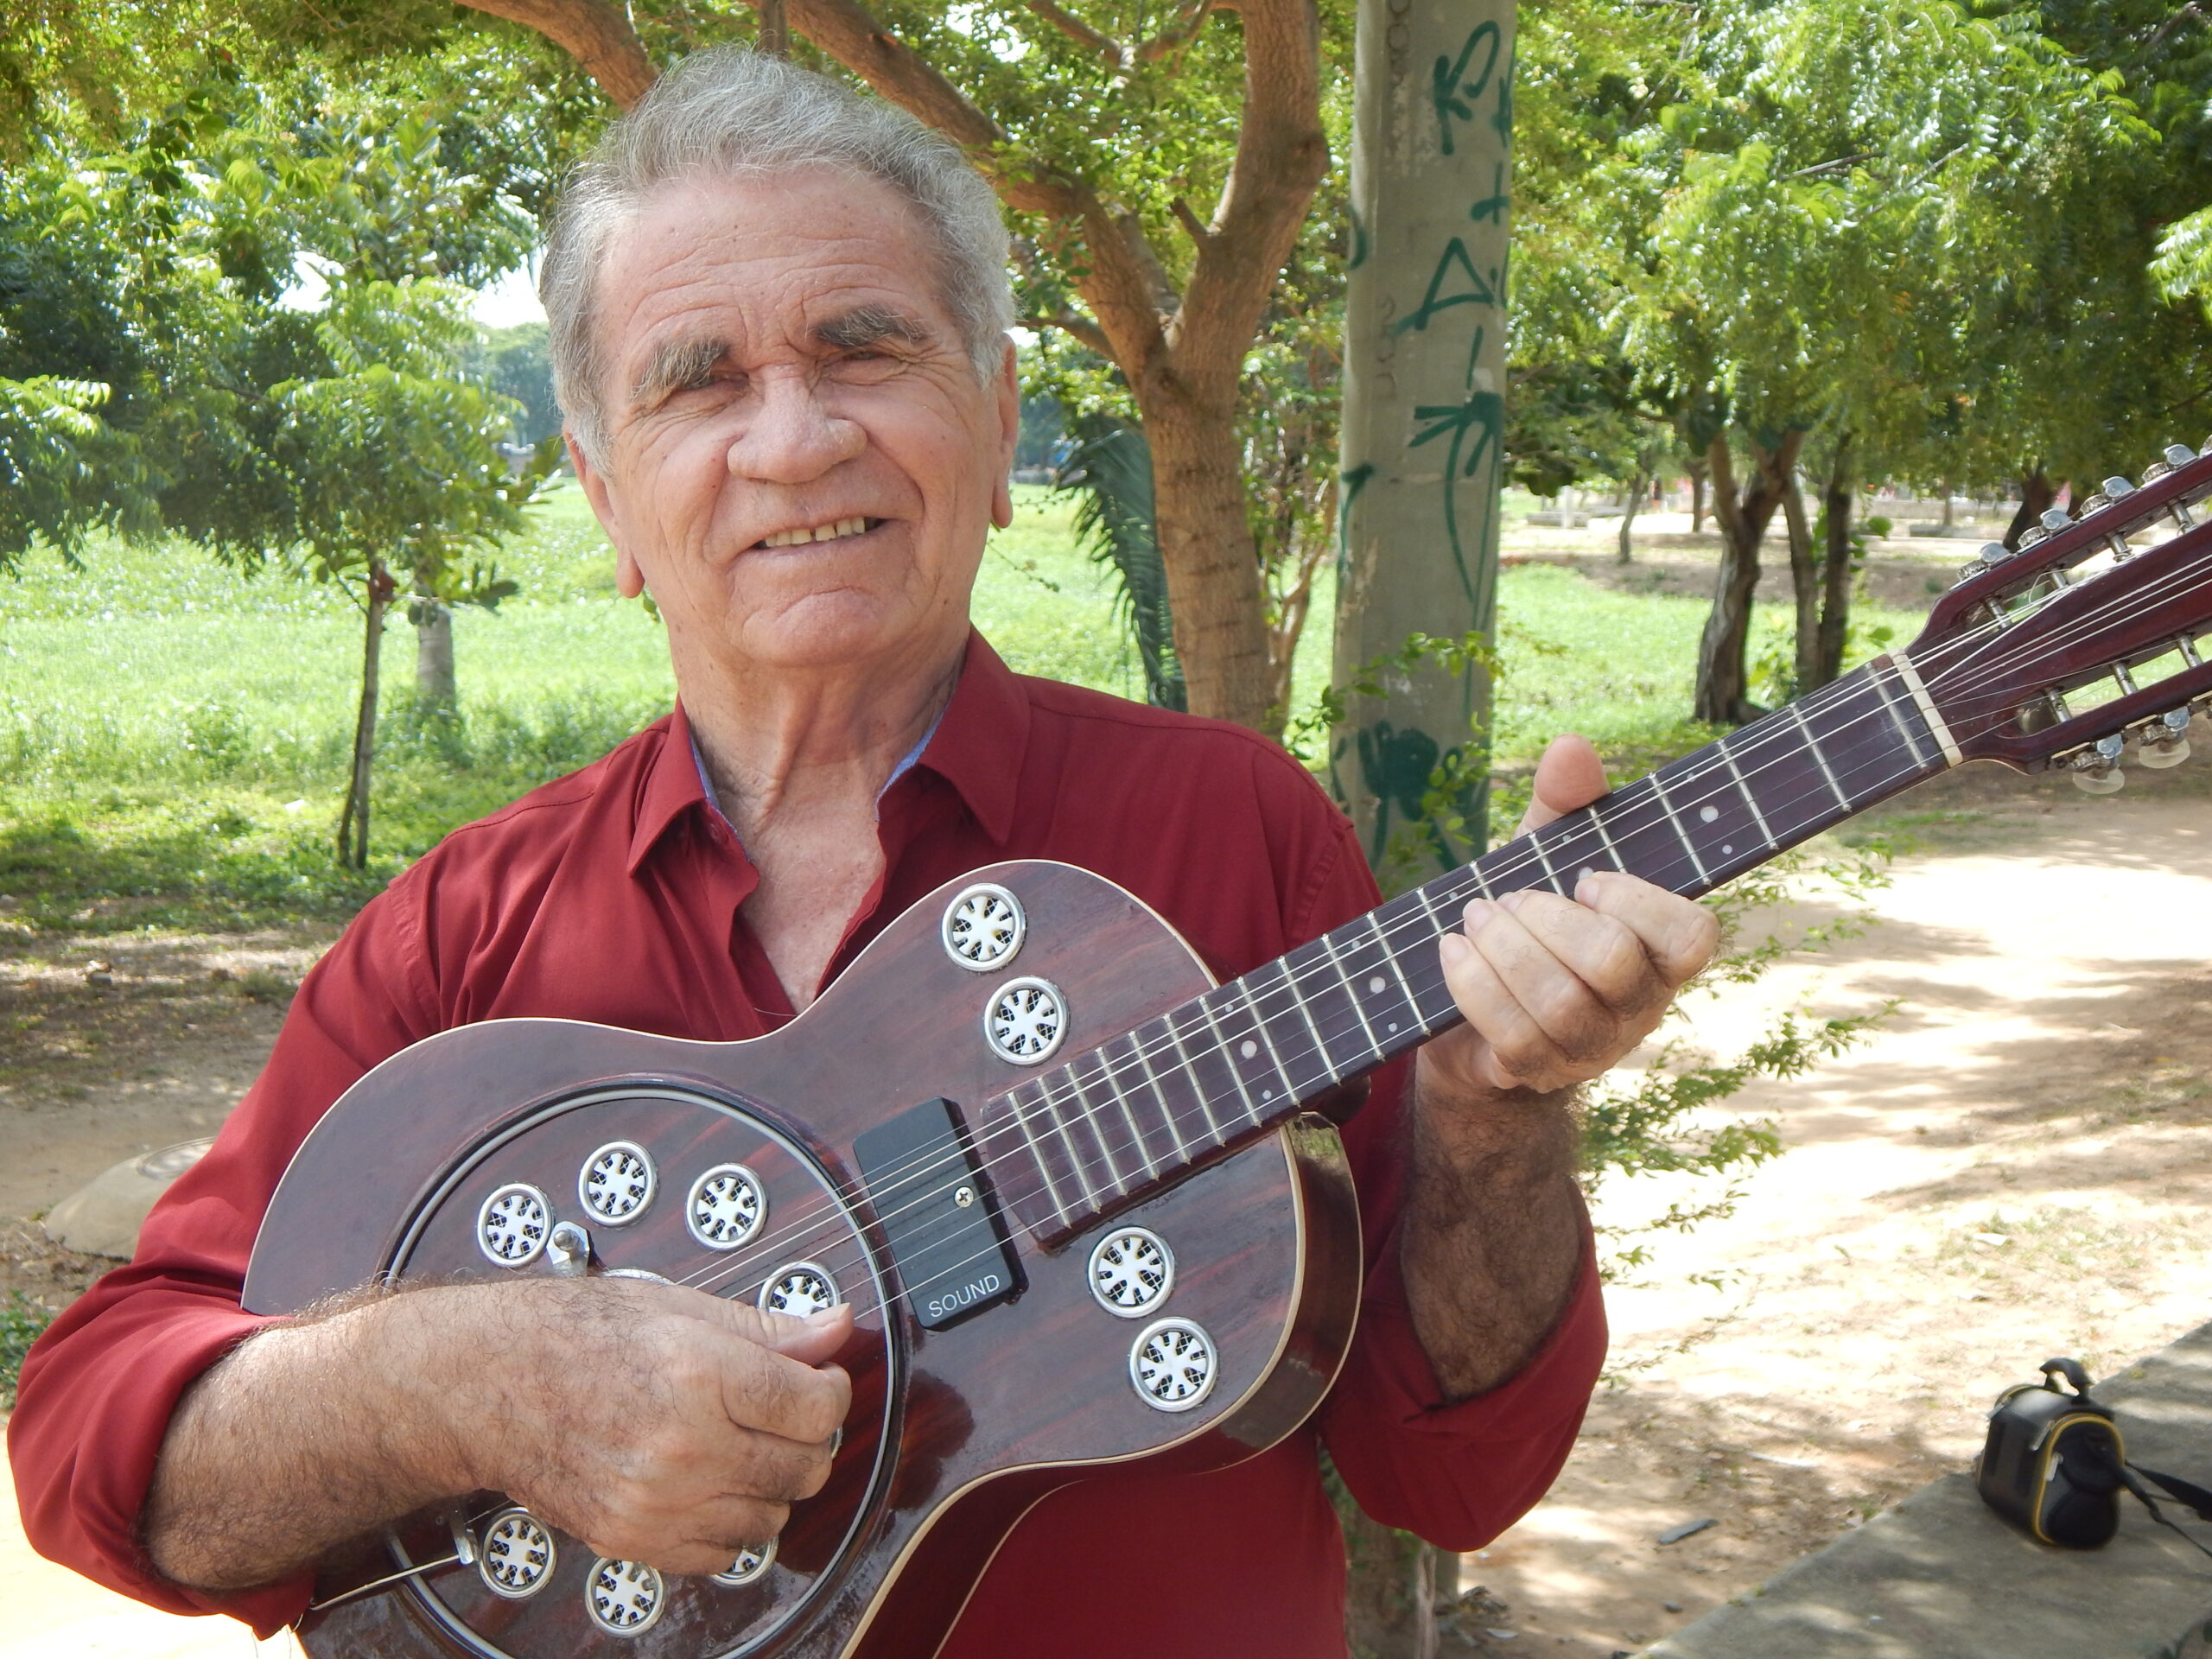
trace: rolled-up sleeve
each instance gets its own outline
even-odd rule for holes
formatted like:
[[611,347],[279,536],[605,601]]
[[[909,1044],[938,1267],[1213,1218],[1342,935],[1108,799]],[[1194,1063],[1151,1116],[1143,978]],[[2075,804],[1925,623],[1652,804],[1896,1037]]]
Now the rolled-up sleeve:
[[308,1578],[245,1592],[208,1594],[171,1583],[156,1570],[144,1546],[140,1521],[169,1421],[185,1391],[232,1347],[271,1322],[244,1313],[239,1300],[260,1218],[294,1151],[331,1103],[369,1067],[424,1033],[416,917],[405,895],[395,890],[373,903],[303,982],[268,1064],[204,1158],[170,1188],[146,1220],[133,1261],[104,1277],[60,1316],[27,1356],[8,1435],[9,1454],[27,1537],[39,1553],[131,1598],[175,1613],[228,1613],[268,1635],[299,1617],[311,1592]]

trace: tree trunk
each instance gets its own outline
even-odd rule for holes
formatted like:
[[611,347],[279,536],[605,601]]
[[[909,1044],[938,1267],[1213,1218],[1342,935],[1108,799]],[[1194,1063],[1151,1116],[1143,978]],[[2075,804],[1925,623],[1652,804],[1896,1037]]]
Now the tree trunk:
[[[1856,503],[1853,438],[1847,433],[1838,442],[1824,496],[1826,527],[1821,601],[1814,677],[1801,689],[1808,692],[1832,682],[1841,675],[1852,594],[1853,523]],[[1947,512],[1950,488],[1946,485]]]
[[1154,512],[1159,548],[1166,579],[1174,645],[1192,712],[1270,733],[1280,732],[1287,710],[1270,707],[1271,682],[1263,582],[1256,544],[1247,514],[1241,451],[1235,421],[1233,385],[1217,407],[1200,407],[1175,391],[1139,384],[1137,396],[1153,465]]
[[1783,486],[1795,465],[1804,434],[1787,432],[1771,454],[1751,440],[1757,472],[1738,499],[1726,431],[1712,439],[1707,452],[1713,512],[1724,541],[1713,602],[1700,640],[1694,709],[1694,718],[1714,724],[1739,724],[1758,713],[1748,696],[1747,650],[1753,599],[1759,579],[1759,543],[1783,497]]
[[1427,1545],[1414,1535],[1382,1526],[1347,1503],[1339,1503],[1350,1568],[1346,1601],[1346,1643],[1352,1659],[1436,1659],[1440,1643],[1435,1609],[1457,1592],[1458,1558]]
[[1692,488],[1692,534],[1702,533],[1707,510],[1707,486],[1708,465],[1702,458],[1689,463],[1687,467]]
[[1820,601],[1819,564],[1800,481],[1793,470],[1784,480],[1783,499],[1795,608],[1794,654],[1790,701],[1811,689],[1817,672]]
[[381,560],[372,560],[365,586],[364,605],[365,626],[361,683],[348,784],[337,833],[337,849],[340,863],[355,870],[365,869],[369,849],[371,779],[378,711],[381,638],[385,615],[397,588]]
[[[1347,276],[1335,683],[1343,686],[1416,632],[1452,639],[1494,632],[1505,385],[1504,273],[1507,262],[1515,7],[1510,0],[1465,0],[1464,4],[1357,7],[1351,189],[1354,241]],[[1328,782],[1353,817],[1370,861],[1392,887],[1457,866],[1484,845],[1491,686],[1486,664],[1478,658],[1454,673],[1430,664],[1393,675],[1383,696],[1351,697],[1330,740]],[[1446,813],[1423,814],[1436,767],[1453,779]]]
[[2056,499],[2057,485],[2038,467],[2021,475],[2020,480],[2022,497],[2020,505],[2004,537],[2004,544],[2009,548],[2017,548],[2020,536],[2035,524]]
[[419,710],[451,712],[457,708],[457,689],[454,668],[452,608],[435,598],[417,594],[410,602],[410,615],[415,627],[416,641],[416,697]]
[[1617,563],[1628,566],[1633,563],[1632,527],[1646,492],[1650,488],[1652,480],[1649,474],[1638,471],[1626,498],[1618,537]]

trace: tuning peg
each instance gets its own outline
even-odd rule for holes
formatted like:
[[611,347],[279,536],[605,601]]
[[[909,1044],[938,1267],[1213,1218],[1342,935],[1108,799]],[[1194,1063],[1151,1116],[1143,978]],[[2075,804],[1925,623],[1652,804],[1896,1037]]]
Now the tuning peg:
[[1981,544],[1974,559],[1961,567],[1955,587],[1982,575],[2012,556],[2012,552],[2000,542],[1992,541]]
[[2042,513],[2039,523],[2046,533],[2054,534],[2070,527],[2074,521],[2072,517],[2066,509],[2054,506]]
[[2116,793],[2125,786],[2126,778],[2119,765],[2124,748],[2124,739],[2116,734],[2100,740],[2090,748],[2076,754],[2073,759],[2071,773],[2075,785],[2087,793],[2102,795]]
[[2177,467],[2188,464],[2198,458],[2198,452],[2186,445],[2175,444],[2168,447],[2164,452],[2164,459],[2171,466]]
[[2136,486],[2122,475],[2115,475],[2103,480],[2100,487],[2102,493],[2113,500],[2117,500],[2135,493]]
[[2190,710],[2185,707],[2169,711],[2141,730],[2138,760],[2146,767],[2160,770],[2177,766],[2188,759],[2191,750],[2187,734],[2190,716]]

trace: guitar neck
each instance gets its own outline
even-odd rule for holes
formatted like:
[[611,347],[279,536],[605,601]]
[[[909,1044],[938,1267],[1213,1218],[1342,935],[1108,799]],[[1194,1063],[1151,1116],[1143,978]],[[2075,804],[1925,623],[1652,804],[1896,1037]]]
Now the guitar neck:
[[1540,887],[1568,895],[1592,871],[1623,870],[1685,896],[1698,896],[1958,761],[1959,755],[1902,652],[1875,659],[1834,683],[1387,903],[1284,956],[1027,1080],[987,1104],[979,1132],[1004,1202],[1045,1244],[1055,1244],[1272,1131],[1312,1103],[1460,1022],[1443,976],[1436,944],[1472,900]]

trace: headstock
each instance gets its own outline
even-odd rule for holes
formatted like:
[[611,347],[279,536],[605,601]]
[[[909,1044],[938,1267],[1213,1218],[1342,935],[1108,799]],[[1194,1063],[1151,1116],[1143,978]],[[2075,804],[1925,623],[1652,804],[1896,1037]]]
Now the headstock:
[[[1999,543],[1986,543],[1905,653],[1960,755],[2032,769],[2062,764],[2092,793],[2120,788],[2120,760],[2131,747],[2144,766],[2172,766],[2185,758],[2190,711],[2212,708],[2212,527],[2191,510],[2212,493],[2212,443],[2201,453],[2177,444],[2135,484],[2113,477],[2073,512],[2052,508],[2011,553]],[[2177,533],[2153,545],[2146,537],[2166,527]]]

